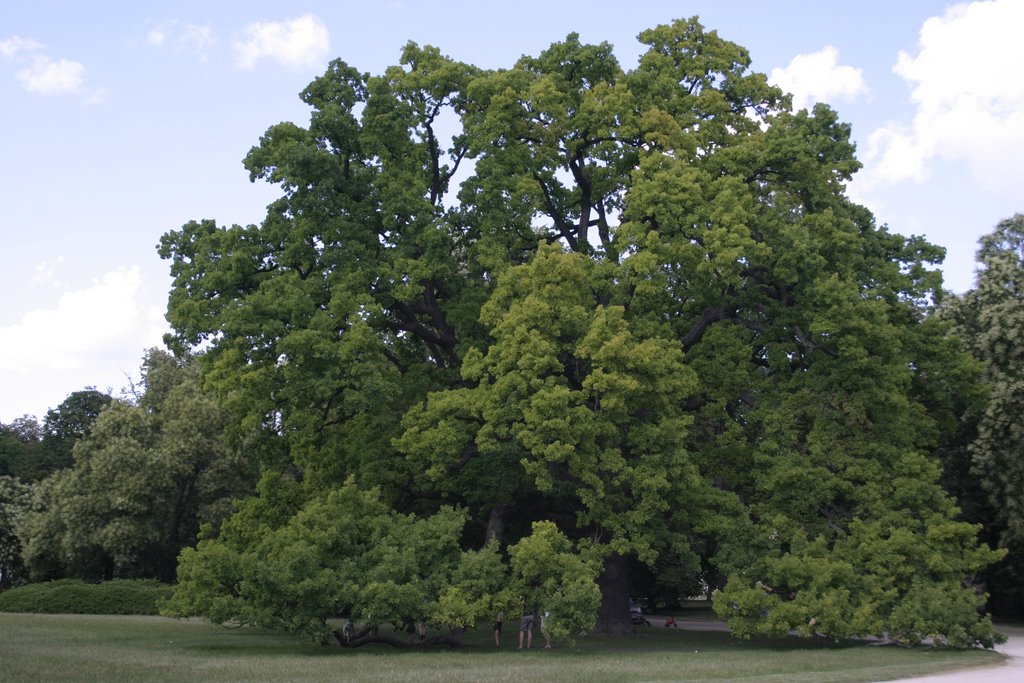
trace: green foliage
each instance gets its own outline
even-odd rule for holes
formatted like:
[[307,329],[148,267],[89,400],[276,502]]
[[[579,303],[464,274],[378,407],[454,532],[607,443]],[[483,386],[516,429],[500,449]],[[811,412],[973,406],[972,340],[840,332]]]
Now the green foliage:
[[46,469],[41,464],[43,460],[42,429],[34,417],[27,415],[16,419],[7,425],[0,423],[0,476],[16,477],[24,481],[35,481]]
[[43,446],[47,456],[47,461],[40,478],[58,469],[69,467],[73,464],[72,452],[75,444],[87,436],[102,410],[115,400],[109,395],[90,387],[83,390],[72,392],[60,405],[47,411],[43,425]]
[[29,509],[31,498],[31,488],[13,477],[0,476],[0,590],[4,590],[23,582],[26,578],[22,558],[21,541],[17,534],[17,530],[25,511]]
[[71,578],[47,582],[30,584],[0,593],[0,612],[23,612],[57,614],[157,615],[157,603],[171,593],[171,587],[154,580],[115,580],[98,583],[87,583]]
[[72,465],[72,451],[75,444],[86,436],[102,409],[115,399],[90,387],[83,390],[72,392],[59,406],[48,410],[41,426],[34,417],[27,415],[16,419],[9,425],[0,424],[0,476],[16,476],[24,482],[34,482],[42,480],[51,474]]
[[497,543],[492,542],[479,551],[463,551],[447,587],[442,587],[431,619],[435,623],[457,629],[472,628],[480,620],[484,620],[501,610],[509,611],[514,603],[515,589],[509,584],[507,567],[498,549]]
[[[506,474],[500,503],[527,493],[573,503],[575,523],[617,551],[651,557],[668,532],[663,523],[668,501],[680,499],[675,487],[700,487],[700,479],[688,461],[682,444],[688,421],[680,408],[695,387],[693,373],[682,363],[682,352],[669,340],[635,334],[621,307],[600,305],[594,292],[609,288],[590,259],[552,247],[542,247],[531,263],[508,270],[482,313],[495,339],[485,356],[470,352],[463,366],[464,377],[477,386],[432,396],[425,407],[407,414],[407,432],[395,443],[414,462],[419,462],[443,485],[451,485],[466,449],[479,449],[482,468],[499,468]],[[474,468],[458,478],[476,478],[480,469]]]
[[998,225],[994,232],[982,239],[978,257],[981,266],[975,288],[965,296],[964,306],[975,309],[966,315],[975,316],[977,327],[967,331],[969,347],[985,365],[985,379],[990,388],[989,402],[980,424],[978,437],[971,447],[974,466],[995,509],[999,510],[1000,520],[1005,526],[1004,543],[1024,544],[1024,503],[1020,494],[1024,489],[1024,460],[1020,456],[1024,443],[1024,432],[1018,419],[1024,406],[1024,355],[1019,344],[1019,335],[1024,323],[1024,216],[1019,215]]
[[509,548],[510,564],[514,588],[524,597],[527,607],[538,613],[547,613],[545,628],[550,637],[557,642],[574,642],[575,637],[589,632],[594,628],[601,595],[596,580],[600,567],[599,556],[592,552],[578,554],[569,539],[552,522],[538,522],[533,525],[532,533]]
[[[690,19],[644,31],[639,66],[624,72],[608,44],[584,45],[576,34],[505,69],[486,72],[410,42],[397,65],[373,77],[336,60],[301,96],[313,109],[309,126],[273,125],[245,159],[250,175],[282,186],[261,225],[220,227],[211,221],[191,222],[160,240],[174,280],[168,313],[177,350],[204,345],[204,380],[232,415],[230,438],[258,460],[264,471],[261,496],[241,505],[237,519],[181,559],[197,601],[180,603],[177,612],[281,626],[324,637],[326,616],[348,609],[366,617],[418,618],[414,604],[444,623],[463,625],[509,598],[490,584],[454,582],[462,562],[497,580],[500,549],[510,552],[512,580],[558,604],[552,625],[568,636],[590,624],[594,576],[606,558],[624,557],[656,568],[675,562],[674,584],[726,585],[723,612],[744,632],[778,632],[817,620],[815,631],[834,637],[897,631],[907,641],[932,633],[952,644],[990,643],[973,588],[961,585],[997,556],[977,546],[975,527],[959,524],[932,457],[957,447],[959,413],[976,398],[971,364],[927,317],[939,292],[941,248],[890,233],[845,196],[845,184],[859,167],[848,127],[825,105],[792,114],[787,96],[750,69],[750,54]],[[360,562],[305,538],[329,514],[365,518],[371,508],[395,555],[367,547]],[[578,584],[529,570],[534,555],[585,576]],[[445,559],[422,553],[419,539],[444,530]],[[925,610],[922,596],[948,595],[944,608]],[[336,542],[362,547],[368,537],[343,534]],[[821,580],[800,573],[801,562],[820,568]],[[343,532],[322,529],[324,544]],[[410,565],[397,560],[406,543]]]
[[[978,528],[936,513],[923,518],[908,510],[871,522],[854,521],[846,534],[829,545],[824,537],[809,539],[796,535],[785,544],[788,549],[763,559],[761,571],[733,574],[724,590],[714,595],[715,612],[728,619],[733,632],[741,637],[781,635],[793,630],[804,636],[823,635],[837,640],[867,634],[883,635],[902,644],[918,644],[926,639],[953,647],[990,647],[1002,641],[989,618],[977,619],[985,604],[984,594],[962,589],[963,576],[972,575],[999,558],[1002,554],[985,548],[971,549]],[[763,577],[752,582],[751,576]]]
[[35,487],[32,509],[24,515],[19,534],[24,544],[24,561],[36,580],[62,575],[87,578],[150,577],[170,581],[174,575],[176,559],[181,548],[195,543],[199,527],[203,522],[218,523],[230,512],[230,496],[247,490],[247,465],[222,442],[226,416],[199,387],[198,368],[191,362],[179,362],[156,350],[149,352],[144,369],[148,390],[136,406],[117,401],[106,407],[74,449],[75,466],[58,471]]
[[[487,598],[498,591],[504,574],[495,548],[462,552],[457,544],[466,516],[448,507],[427,518],[397,514],[381,501],[378,491],[360,491],[351,479],[344,486],[306,504],[281,528],[240,531],[236,527],[247,520],[238,516],[229,520],[220,538],[203,538],[195,549],[184,549],[180,559],[177,590],[161,611],[170,616],[202,615],[214,623],[237,622],[304,633],[324,643],[334,633],[327,620],[344,614],[373,625],[388,621],[404,624],[429,620],[440,626],[459,628],[472,624],[492,608]],[[245,544],[231,543],[243,537]]]
[[1007,559],[990,572],[991,589],[1001,609],[1019,614],[1024,610],[1024,593],[1020,588],[1024,570],[1024,501],[1024,431],[1021,427],[1020,416],[1024,410],[1024,354],[1021,350],[1020,332],[1024,325],[1024,216],[1018,215],[999,223],[993,232],[982,238],[977,256],[979,267],[974,288],[960,297],[952,297],[945,302],[943,313],[969,351],[982,364],[981,376],[987,391],[987,402],[969,416],[968,424],[977,430],[966,434],[965,440],[973,436],[967,449],[960,449],[961,459],[953,462],[960,480],[958,487],[968,498],[970,520],[983,523],[992,540],[1008,550]]

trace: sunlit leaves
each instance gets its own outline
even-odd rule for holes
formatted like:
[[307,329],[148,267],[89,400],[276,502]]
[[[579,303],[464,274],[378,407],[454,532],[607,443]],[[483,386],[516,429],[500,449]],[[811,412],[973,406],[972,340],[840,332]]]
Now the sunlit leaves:
[[[574,614],[565,634],[586,626],[592,567],[620,555],[658,569],[674,563],[673,585],[730,582],[718,607],[745,632],[877,633],[898,628],[908,641],[948,621],[950,642],[985,641],[984,626],[971,631],[973,600],[962,595],[914,626],[921,602],[938,585],[950,590],[993,556],[975,547],[973,527],[957,525],[929,454],[956,422],[940,388],[970,385],[970,371],[925,315],[938,294],[941,248],[890,233],[845,196],[845,184],[859,167],[848,127],[825,105],[793,115],[784,94],[750,69],[750,54],[690,18],[644,31],[638,67],[624,71],[608,44],[586,45],[575,34],[502,70],[484,71],[410,42],[396,65],[372,76],[335,61],[302,95],[315,108],[308,128],[286,123],[272,127],[246,159],[252,176],[280,184],[284,192],[260,226],[222,228],[192,222],[161,241],[175,280],[168,313],[180,348],[208,341],[203,378],[233,415],[231,433],[264,467],[261,496],[245,502],[222,538],[241,559],[258,552],[276,558],[271,577],[254,574],[250,619],[313,632],[332,610],[406,618],[420,599],[445,623],[464,625],[509,597],[458,572],[463,561],[496,578],[501,562],[495,542],[512,549],[512,576],[566,596],[553,623]],[[377,519],[395,531],[360,552],[367,562],[320,571],[325,517],[354,516],[375,528],[355,502],[376,485]],[[443,524],[448,504],[464,505],[466,533],[444,560],[419,553],[435,513]],[[579,560],[582,583],[545,578]],[[439,583],[423,584],[413,567],[435,567]]]

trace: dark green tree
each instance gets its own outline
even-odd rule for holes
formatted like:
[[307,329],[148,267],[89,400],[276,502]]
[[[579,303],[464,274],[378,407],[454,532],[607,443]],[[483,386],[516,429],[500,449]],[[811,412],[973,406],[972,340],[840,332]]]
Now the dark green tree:
[[22,559],[22,545],[17,533],[24,512],[29,509],[31,500],[31,483],[40,477],[45,468],[41,466],[43,459],[42,428],[34,417],[25,415],[7,424],[0,423],[0,591],[27,580],[27,576]]
[[0,474],[0,592],[25,581],[27,577],[22,560],[22,547],[17,532],[22,516],[29,507],[31,499],[31,487],[16,478]]
[[150,350],[143,365],[146,390],[136,405],[116,401],[108,405],[74,447],[74,465],[57,472],[36,486],[34,509],[25,515],[20,534],[24,544],[24,559],[35,579],[60,575],[95,578],[150,577],[170,582],[175,576],[177,557],[181,549],[195,544],[201,523],[218,523],[231,512],[230,498],[251,492],[251,468],[224,444],[225,413],[200,389],[198,367],[191,359],[180,362],[162,351]]
[[114,399],[110,396],[91,387],[72,393],[55,408],[48,410],[41,426],[34,417],[28,415],[18,418],[8,425],[0,425],[0,473],[18,477],[27,482],[40,481],[56,471],[70,466],[74,462],[71,454],[75,444],[86,435],[102,409]]
[[981,239],[977,259],[979,265],[974,288],[946,303],[943,314],[952,321],[955,331],[982,366],[982,378],[988,392],[983,409],[974,412],[966,423],[974,427],[966,458],[956,460],[959,492],[970,504],[965,509],[970,520],[983,523],[990,541],[1007,549],[1008,557],[989,571],[989,584],[995,607],[1002,612],[1017,614],[1024,612],[1024,501],[1024,428],[1019,417],[1024,411],[1024,354],[1020,342],[1024,327],[1024,216],[1019,214],[999,223],[993,231]]
[[75,444],[86,437],[102,410],[114,400],[110,395],[90,387],[71,393],[60,405],[47,411],[43,424],[43,436],[42,443],[45,460],[39,464],[39,474],[36,478],[40,479],[55,471],[71,466],[73,462],[72,452]]
[[722,591],[715,604],[741,634],[813,631],[834,637],[886,632],[909,642],[932,634],[956,644],[992,643],[991,624],[976,617],[981,598],[961,583],[994,559],[940,488],[935,457],[946,415],[924,374],[939,375],[956,348],[926,343],[938,333],[926,315],[942,281],[930,267],[943,253],[923,240],[891,234],[845,196],[845,183],[858,168],[848,127],[826,106],[791,114],[787,97],[749,69],[749,54],[691,19],[641,33],[646,50],[635,70],[624,72],[607,44],[585,45],[574,35],[501,71],[482,71],[411,43],[383,76],[362,75],[339,60],[301,94],[314,109],[308,126],[274,125],[245,159],[251,175],[279,184],[284,192],[260,226],[220,228],[212,221],[194,222],[164,236],[159,247],[175,278],[168,310],[176,350],[205,344],[204,377],[234,416],[234,437],[261,460],[267,489],[287,504],[252,503],[283,529],[308,500],[317,502],[350,479],[360,488],[380,487],[381,499],[402,513],[429,515],[451,504],[467,511],[466,546],[524,542],[552,523],[579,557],[600,567],[599,629],[628,629],[629,565],[687,567],[674,580],[681,591],[701,574]]
[[0,476],[16,477],[24,481],[35,480],[42,451],[42,428],[34,417],[26,415],[14,420],[9,424],[0,424]]

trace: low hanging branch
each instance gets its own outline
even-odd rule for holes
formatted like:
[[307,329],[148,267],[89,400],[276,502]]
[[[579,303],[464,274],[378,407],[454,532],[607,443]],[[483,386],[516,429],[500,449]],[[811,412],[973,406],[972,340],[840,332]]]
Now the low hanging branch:
[[381,634],[369,626],[365,626],[347,638],[342,631],[334,630],[334,635],[341,647],[348,648],[355,648],[373,644],[379,644],[388,645],[397,649],[430,649],[440,647],[461,647],[463,643],[463,629],[453,629],[450,635],[439,634],[421,639],[410,639]]

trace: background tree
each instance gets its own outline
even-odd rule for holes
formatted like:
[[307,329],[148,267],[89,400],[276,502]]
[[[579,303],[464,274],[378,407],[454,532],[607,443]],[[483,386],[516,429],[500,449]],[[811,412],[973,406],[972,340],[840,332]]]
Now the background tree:
[[72,393],[55,408],[48,410],[41,426],[34,416],[26,415],[13,421],[8,425],[0,425],[0,475],[18,476],[24,482],[40,481],[56,471],[71,466],[73,460],[71,455],[74,445],[86,435],[102,409],[113,401],[113,397],[89,387]]
[[33,416],[25,415],[7,424],[0,423],[0,591],[27,580],[27,576],[22,559],[22,546],[17,530],[25,512],[30,508],[32,483],[46,474],[42,428]]
[[989,572],[989,586],[994,598],[994,606],[1001,612],[1019,614],[1024,610],[1024,594],[1021,587],[1024,576],[1024,457],[1024,429],[1019,418],[1024,411],[1024,353],[1020,341],[1024,328],[1024,216],[1018,215],[999,223],[993,232],[981,238],[977,259],[979,265],[974,288],[948,302],[944,311],[972,355],[982,363],[982,378],[988,390],[988,399],[983,410],[976,413],[974,438],[969,447],[969,467],[959,467],[960,488],[972,504],[966,511],[971,521],[984,522],[988,539],[1010,551],[1008,557]]
[[17,530],[21,517],[28,508],[31,500],[31,488],[16,478],[0,474],[0,591],[19,584],[26,579],[22,556],[22,549]]
[[[164,235],[159,249],[175,276],[168,312],[179,351],[206,343],[205,378],[234,416],[233,437],[261,458],[265,490],[285,504],[252,503],[283,529],[302,508],[352,479],[362,489],[377,487],[396,512],[429,515],[453,504],[467,511],[466,547],[530,538],[537,522],[552,522],[579,556],[601,564],[599,629],[628,629],[629,565],[674,562],[704,576],[724,591],[718,608],[746,632],[785,632],[816,619],[825,634],[845,634],[843,603],[855,597],[856,628],[868,633],[899,632],[905,640],[940,633],[959,644],[991,641],[991,624],[977,619],[978,595],[959,584],[992,559],[942,491],[931,453],[947,425],[924,373],[939,375],[955,348],[925,343],[937,333],[926,315],[942,281],[928,266],[941,260],[941,250],[920,239],[892,235],[846,198],[844,184],[858,168],[848,127],[826,106],[793,114],[787,98],[750,69],[748,52],[689,19],[641,33],[646,50],[635,70],[624,72],[607,44],[583,45],[575,35],[502,71],[481,71],[410,43],[399,65],[371,78],[337,61],[301,95],[314,108],[308,129],[287,123],[272,127],[245,159],[252,176],[281,184],[283,195],[260,226],[219,228],[209,220]],[[813,560],[833,568],[826,584],[792,574],[789,568]],[[950,597],[934,618],[914,620],[939,593]],[[881,567],[869,580],[860,576],[867,565]]]
[[194,545],[201,523],[217,523],[230,512],[230,497],[248,492],[248,467],[222,442],[226,416],[200,388],[197,366],[190,360],[179,361],[158,350],[148,352],[142,369],[147,389],[136,406],[116,401],[103,410],[87,434],[74,446],[74,466],[56,472],[36,488],[36,510],[27,514],[22,530],[26,563],[36,579],[59,575],[106,578],[143,576],[169,581],[175,576],[176,558],[183,547]]
[[42,451],[42,428],[34,417],[26,415],[14,420],[9,424],[0,424],[0,476],[16,477],[24,481],[36,480]]
[[57,470],[71,466],[73,462],[72,452],[76,443],[86,437],[101,411],[114,400],[110,395],[89,387],[83,390],[73,392],[55,408],[48,410],[43,423],[43,449],[45,453],[45,462],[40,464],[40,479]]

